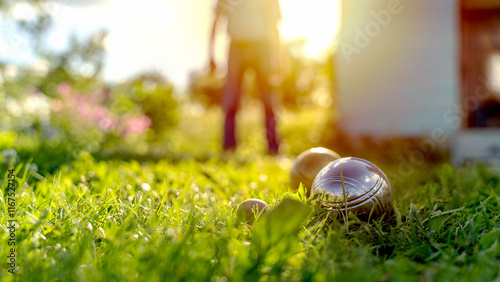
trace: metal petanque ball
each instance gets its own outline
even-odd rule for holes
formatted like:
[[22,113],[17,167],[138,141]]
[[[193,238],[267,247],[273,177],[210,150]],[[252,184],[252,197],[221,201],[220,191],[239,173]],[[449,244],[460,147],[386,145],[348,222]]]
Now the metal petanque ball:
[[291,169],[290,176],[290,183],[292,189],[298,189],[301,182],[307,190],[307,196],[309,196],[311,191],[312,184],[315,178],[319,171],[329,163],[342,157],[335,152],[331,150],[320,147],[312,148],[301,153],[294,161]]
[[255,214],[258,214],[265,210],[268,206],[266,202],[262,200],[258,199],[252,198],[244,201],[238,206],[237,211],[237,215],[240,220],[245,221],[252,223],[253,223],[255,219],[254,216],[254,211],[255,209]]
[[[387,177],[382,170],[372,163],[360,158],[350,157],[339,159],[330,163],[320,171],[313,182],[312,189],[312,194],[326,194],[326,205],[341,211],[345,211],[347,205],[347,210],[356,214],[360,219],[377,218],[388,212],[392,212],[392,190],[391,185]],[[345,193],[342,184],[342,178],[344,183]],[[346,195],[346,200],[343,196]]]

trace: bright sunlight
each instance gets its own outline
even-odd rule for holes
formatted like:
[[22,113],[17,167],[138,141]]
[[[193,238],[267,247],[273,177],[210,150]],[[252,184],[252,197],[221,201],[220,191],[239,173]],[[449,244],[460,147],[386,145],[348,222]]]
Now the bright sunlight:
[[341,13],[340,12],[340,0],[311,0],[306,2],[299,0],[287,0],[280,2],[283,16],[281,24],[281,34],[283,39],[287,41],[299,38],[303,38],[306,42],[305,51],[306,55],[312,57],[316,57],[326,50],[332,44],[340,26]]

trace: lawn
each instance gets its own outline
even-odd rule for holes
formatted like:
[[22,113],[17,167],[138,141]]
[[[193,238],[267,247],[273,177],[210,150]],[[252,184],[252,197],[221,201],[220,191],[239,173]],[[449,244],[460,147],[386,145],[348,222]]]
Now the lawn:
[[[373,149],[368,143],[356,149],[345,150],[330,143],[329,147],[346,156],[351,155],[366,158],[381,167],[389,177],[393,185],[395,215],[368,222],[361,221],[351,214],[347,221],[340,220],[300,192],[291,191],[289,187],[289,172],[294,157],[303,150],[320,145],[308,132],[324,132],[328,127],[323,118],[330,110],[309,109],[300,113],[282,112],[280,128],[286,144],[280,157],[266,156],[260,108],[251,105],[241,113],[240,136],[243,145],[233,156],[222,156],[219,151],[221,116],[219,109],[206,109],[187,103],[183,109],[180,124],[171,132],[172,140],[167,147],[171,153],[160,157],[126,155],[96,155],[81,149],[65,159],[65,150],[58,147],[50,149],[26,142],[21,133],[1,133],[1,149],[28,147],[30,154],[19,153],[18,159],[9,163],[8,153],[3,156],[1,169],[3,194],[0,221],[2,229],[0,248],[4,263],[0,264],[0,281],[252,281],[344,281],[500,281],[500,170],[493,166],[469,164],[460,168],[453,168],[444,157],[412,165],[411,170],[402,172],[403,145],[387,150]],[[248,198],[259,198],[270,204],[271,212],[263,216],[253,225],[240,222],[236,215],[236,205]],[[8,273],[10,267],[6,262],[11,248],[15,248],[15,274]],[[9,183],[15,183],[16,196],[9,201]],[[16,230],[7,228],[13,208]],[[8,244],[10,236],[15,236],[15,247]]]

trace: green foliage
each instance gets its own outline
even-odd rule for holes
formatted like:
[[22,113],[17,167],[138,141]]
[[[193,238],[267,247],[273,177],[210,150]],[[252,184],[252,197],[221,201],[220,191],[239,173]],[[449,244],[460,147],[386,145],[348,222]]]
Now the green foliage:
[[141,109],[152,121],[152,129],[155,134],[151,137],[152,141],[160,141],[164,140],[169,131],[177,125],[178,119],[177,106],[178,108],[178,102],[174,97],[172,85],[159,75],[152,73],[150,74],[144,75],[132,81],[129,88],[131,91],[130,95],[135,102],[139,105]]
[[251,238],[252,242],[250,246],[250,257],[253,261],[254,265],[250,268],[252,272],[245,272],[246,279],[253,280],[258,280],[263,273],[267,276],[279,277],[288,264],[287,261],[300,251],[298,233],[302,229],[302,225],[310,213],[311,209],[302,203],[289,199],[284,199],[280,204],[267,214],[262,217],[255,227]]
[[84,91],[102,86],[102,84],[99,80],[101,72],[103,68],[103,61],[105,57],[105,51],[104,42],[107,36],[107,32],[100,31],[87,38],[79,39],[74,35],[70,38],[69,46],[67,50],[60,53],[56,53],[42,49],[39,51],[40,55],[49,62],[50,67],[47,73],[37,85],[40,90],[50,96],[57,96],[57,86],[61,83],[69,83],[73,86],[75,90]]
[[191,74],[189,83],[190,97],[192,101],[201,103],[205,106],[209,107],[214,106],[218,107],[220,104],[223,90],[225,82],[225,76],[221,76],[215,73],[195,72]]
[[[441,179],[428,176],[425,184],[404,187],[410,196],[397,200],[394,217],[368,222],[361,221],[349,213],[347,223],[309,201],[295,201],[287,198],[304,198],[298,194],[289,194],[287,184],[287,166],[280,166],[272,157],[255,157],[244,164],[233,159],[227,163],[214,159],[202,162],[191,160],[145,162],[96,160],[90,154],[83,152],[56,173],[42,178],[26,164],[15,165],[18,185],[17,218],[20,225],[17,232],[18,278],[24,281],[39,280],[195,280],[227,279],[242,280],[335,280],[348,279],[373,281],[386,280],[492,280],[499,275],[500,247],[500,205],[498,175],[493,169],[477,166],[455,170],[446,165],[436,172],[442,175]],[[251,197],[261,198],[270,204],[271,211],[261,217],[254,226],[237,221],[236,206],[243,200]],[[0,275],[7,279],[6,265],[1,265]],[[458,195],[461,206],[455,207],[451,200]],[[6,222],[6,213],[2,212],[1,221]],[[1,210],[6,208],[5,196]],[[6,240],[7,233],[3,233],[2,242]],[[3,191],[7,185],[4,176]],[[395,190],[404,189],[398,185]]]
[[[217,143],[212,127],[220,121],[215,113],[208,111],[196,118],[185,113],[179,128],[172,136],[178,143],[178,156],[154,161],[146,159],[98,160],[86,151],[74,152],[72,160],[56,160],[62,164],[50,175],[28,164],[30,159],[24,152],[33,151],[33,161],[41,159],[48,162],[59,157],[48,149],[20,142],[15,132],[3,133],[0,144],[6,147],[18,145],[19,156],[12,163],[2,158],[3,192],[6,187],[6,169],[15,167],[18,178],[17,219],[21,223],[17,233],[19,270],[16,277],[22,280],[202,280],[347,280],[379,281],[394,280],[492,280],[499,276],[500,184],[500,170],[482,165],[468,166],[457,170],[446,163],[427,162],[414,168],[413,174],[402,174],[396,161],[385,160],[383,168],[393,183],[395,214],[382,219],[364,222],[349,213],[346,220],[316,204],[313,197],[307,200],[303,187],[295,195],[289,192],[288,177],[291,162],[286,159],[260,156],[252,143],[263,136],[243,140],[242,147],[232,159],[218,159],[214,145],[199,146],[200,135]],[[246,198],[259,198],[270,204],[271,212],[264,215],[253,226],[237,221],[236,206]],[[243,119],[246,126],[258,128],[262,124]],[[4,194],[0,220],[6,222]],[[7,279],[6,265],[0,265],[0,276]],[[384,160],[385,151],[375,159]],[[7,233],[3,233],[1,240],[5,241]],[[303,134],[308,129],[299,127]]]
[[[364,222],[349,214],[346,221],[306,198],[303,187],[295,194],[289,193],[288,178],[291,160],[262,156],[257,153],[264,138],[256,129],[261,127],[261,121],[249,118],[255,116],[255,109],[245,109],[241,121],[250,132],[243,135],[242,145],[234,157],[224,160],[217,157],[219,131],[213,130],[221,117],[216,110],[199,113],[197,109],[184,111],[178,129],[172,132],[175,155],[155,161],[146,159],[112,160],[96,159],[86,151],[64,152],[64,140],[50,148],[38,144],[43,139],[20,138],[16,132],[2,132],[0,143],[3,148],[15,147],[18,152],[17,157],[9,161],[7,151],[2,158],[3,192],[6,187],[6,169],[15,168],[18,178],[17,218],[20,226],[17,232],[19,270],[16,277],[22,280],[217,280],[358,280],[493,280],[499,275],[500,173],[497,169],[479,165],[455,169],[446,163],[430,162],[414,166],[411,174],[400,171],[398,160],[386,155],[387,151],[379,151],[379,156],[361,149],[356,153],[383,161],[381,166],[393,183],[395,214],[384,219]],[[259,198],[270,204],[271,212],[262,216],[253,226],[237,221],[236,206],[246,198]],[[311,146],[307,126],[298,126],[294,138],[302,140],[304,147]],[[310,122],[314,115],[305,113],[297,118],[303,124]],[[6,222],[6,198],[4,193],[0,221]],[[7,279],[6,265],[0,265],[0,276]],[[283,119],[283,127],[292,127],[293,119]],[[405,145],[395,142],[401,146],[398,152],[406,152]],[[3,233],[1,240],[5,242],[7,233]],[[42,166],[59,165],[49,169]]]
[[283,111],[281,115],[280,123],[278,124],[280,133],[284,136],[283,143],[286,144],[283,148],[286,152],[288,154],[295,156],[312,147],[317,147],[321,146],[334,148],[338,152],[338,146],[334,143],[324,141],[325,137],[329,135],[335,128],[327,126],[327,121],[331,119],[333,116],[331,108],[325,107],[304,107],[300,112],[290,111]]
[[[19,135],[11,132],[0,133],[0,151],[11,150],[17,154],[20,160],[29,160],[31,163],[33,171],[43,174],[43,175],[53,173],[63,165],[74,159],[74,154],[75,146],[65,140],[53,139],[42,134]],[[11,145],[1,144],[7,140],[14,140],[15,143]],[[2,166],[3,170],[8,167]]]
[[311,59],[306,58],[303,53],[305,41],[299,40],[287,44],[285,51],[285,60],[286,70],[283,79],[282,87],[281,91],[283,92],[282,98],[282,102],[284,106],[290,109],[297,109],[313,104],[312,97],[313,92],[318,86],[321,80],[320,74],[321,64]]

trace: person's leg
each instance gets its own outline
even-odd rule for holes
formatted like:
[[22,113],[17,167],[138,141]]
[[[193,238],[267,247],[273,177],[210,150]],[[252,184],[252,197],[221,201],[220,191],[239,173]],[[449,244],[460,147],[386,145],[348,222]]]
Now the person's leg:
[[256,49],[257,55],[255,62],[258,64],[253,67],[255,68],[257,81],[259,85],[261,99],[264,106],[265,116],[266,135],[268,143],[268,152],[271,154],[278,154],[279,142],[276,132],[276,121],[274,111],[274,100],[272,88],[269,80],[271,75],[269,51],[267,45],[259,45]]
[[223,111],[225,112],[223,150],[234,150],[237,144],[236,139],[235,125],[236,119],[236,115],[239,105],[241,93],[241,86],[244,69],[242,62],[242,50],[237,46],[231,43],[228,59],[228,67],[226,81],[221,102]]
[[268,152],[271,154],[278,154],[279,149],[279,145],[278,138],[276,132],[276,122],[274,113],[271,108],[271,111],[266,111],[266,135],[268,142]]

